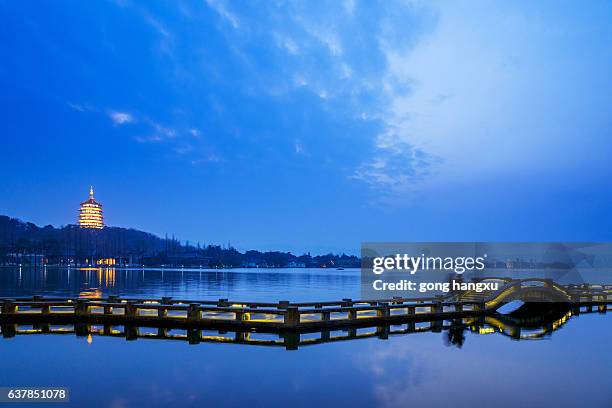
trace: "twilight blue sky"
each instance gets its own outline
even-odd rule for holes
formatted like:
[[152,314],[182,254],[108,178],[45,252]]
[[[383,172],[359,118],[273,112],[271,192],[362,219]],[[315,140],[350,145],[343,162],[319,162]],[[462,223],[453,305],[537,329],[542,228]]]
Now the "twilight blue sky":
[[601,1],[499,2],[359,1],[114,1],[18,1],[0,3],[0,213],[43,224],[74,224],[79,202],[85,200],[90,183],[106,210],[107,224],[136,228],[205,243],[231,243],[240,249],[279,249],[300,252],[345,251],[357,254],[360,241],[445,240],[612,240],[612,164],[612,3]]

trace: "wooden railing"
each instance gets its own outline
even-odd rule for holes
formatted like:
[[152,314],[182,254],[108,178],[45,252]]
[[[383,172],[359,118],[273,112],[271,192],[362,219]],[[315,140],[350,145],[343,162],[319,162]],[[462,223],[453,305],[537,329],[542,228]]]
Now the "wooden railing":
[[[167,298],[156,299],[148,298],[141,299],[112,296],[97,299],[83,298],[59,298],[36,296],[26,298],[0,299],[0,319],[37,316],[55,319],[89,319],[99,322],[117,322],[138,323],[155,321],[173,324],[178,323],[197,326],[218,326],[284,329],[363,325],[378,321],[391,323],[406,320],[419,320],[452,318],[489,313],[498,305],[499,299],[526,285],[531,285],[536,280],[524,280],[510,283],[500,292],[489,299],[474,301],[457,301],[454,296],[426,298],[396,298],[377,300],[361,300],[343,299],[339,301],[313,302],[297,302],[281,301],[277,303],[232,301],[223,298],[213,301],[196,301]],[[591,305],[612,303],[612,285],[562,287],[542,279],[543,285],[567,294],[569,303]]]
[[248,302],[238,302],[221,299],[217,301],[197,301],[175,300],[169,298],[157,299],[123,299],[115,296],[101,299],[69,298],[44,298],[39,295],[31,298],[1,299],[1,317],[29,316],[93,318],[100,321],[109,320],[143,321],[158,320],[206,325],[223,324],[256,327],[268,326],[280,328],[285,327],[331,326],[364,322],[370,320],[398,320],[402,318],[426,318],[437,316],[484,312],[482,302],[464,303],[444,302],[443,298],[421,299],[403,299],[356,301],[347,298],[337,302],[316,302],[294,303],[283,301],[276,303]]

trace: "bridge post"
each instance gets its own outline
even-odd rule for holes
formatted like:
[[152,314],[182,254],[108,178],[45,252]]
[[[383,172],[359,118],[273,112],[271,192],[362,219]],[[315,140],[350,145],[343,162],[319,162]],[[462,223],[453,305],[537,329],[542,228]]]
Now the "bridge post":
[[126,340],[128,341],[132,341],[137,339],[138,337],[139,331],[137,327],[130,325],[125,325],[124,327]]
[[351,298],[344,298],[343,297],[341,306],[344,307],[349,307],[353,306],[353,302]]
[[187,316],[188,321],[192,322],[196,322],[200,320],[200,314],[201,316],[200,309],[200,305],[196,303],[191,303],[193,304],[190,304],[188,309]]
[[598,307],[598,312],[601,314],[605,314],[607,311],[607,306],[604,302],[604,304],[600,304]]
[[351,320],[356,320],[357,318],[357,311],[353,309],[352,309],[348,311],[348,319]]
[[[49,306],[44,304],[40,307],[41,311],[41,314],[45,315],[49,314]],[[34,302],[42,302],[44,301],[44,297],[41,295],[35,295],[31,297]]]
[[438,301],[436,301],[431,307],[431,312],[434,314],[441,314],[443,310],[443,308],[442,303]]
[[390,315],[390,309],[388,304],[382,303],[376,310],[377,317],[382,318],[388,318]]
[[[136,301],[131,300],[129,301],[128,301],[124,308],[124,312],[125,316],[129,318],[133,318],[137,316],[138,314],[136,305]],[[127,328],[126,326],[126,330],[127,332]]]
[[75,333],[77,337],[88,337],[86,336],[90,334],[90,326],[86,324],[82,323],[78,323],[74,325],[75,329]]
[[3,338],[11,338],[15,337],[17,325],[15,324],[2,324],[1,329]]
[[236,330],[234,337],[234,341],[240,343],[242,343],[246,341],[247,337],[245,332],[237,331]]
[[409,306],[407,309],[407,314],[410,316],[414,316],[416,312],[416,307],[414,306]]
[[188,342],[190,345],[199,344],[201,339],[200,334],[201,334],[201,330],[195,329],[188,329],[187,334]]
[[286,350],[297,350],[300,340],[300,333],[294,332],[288,332],[283,334],[283,337]]
[[454,307],[455,312],[462,312],[463,310],[463,304],[461,303],[456,303],[455,302]]
[[324,341],[329,341],[331,336],[330,335],[330,331],[328,330],[324,330],[322,331],[321,332],[321,340]]
[[44,315],[49,315],[50,313],[50,306],[47,304],[45,304],[41,306],[41,314]]
[[42,323],[34,325],[34,327],[41,330],[41,333],[46,334],[48,334],[50,331],[50,324],[48,323]]
[[1,310],[3,315],[12,315],[16,314],[18,309],[17,305],[15,305],[11,299],[7,299],[3,301],[2,308]]
[[104,315],[111,315],[113,314],[113,310],[112,306],[107,306],[109,305],[105,306],[104,307]]
[[286,300],[281,300],[283,301],[279,301],[278,304],[277,308],[280,309],[285,309],[289,307],[290,303],[290,302]]
[[438,320],[434,320],[431,324],[432,330],[432,332],[436,333],[440,333],[442,331],[443,327],[443,320],[439,319]]
[[293,327],[297,326],[300,322],[300,316],[298,308],[295,306],[289,306],[286,310],[284,316],[284,323],[286,326]]
[[389,326],[387,325],[383,325],[385,326],[378,326],[376,329],[376,333],[378,338],[384,340],[388,339],[389,335]]
[[[109,295],[107,300],[109,304],[110,303],[119,303],[121,302],[119,296],[115,295]],[[113,313],[113,307],[111,306],[105,306],[104,309],[104,315],[112,315]]]
[[407,323],[407,328],[408,332],[414,332],[416,329],[416,325],[414,320],[412,320]]
[[75,309],[75,315],[80,317],[81,316],[85,316],[88,314],[89,308],[88,301],[87,301],[83,299],[77,299]]
[[322,311],[321,313],[321,317],[322,321],[329,322],[331,319],[331,313],[328,311]]
[[[168,311],[166,307],[162,307],[158,309],[158,317],[163,319],[167,318]],[[159,302],[163,305],[169,305],[173,302],[171,300],[172,298],[170,297],[162,297],[161,302]]]

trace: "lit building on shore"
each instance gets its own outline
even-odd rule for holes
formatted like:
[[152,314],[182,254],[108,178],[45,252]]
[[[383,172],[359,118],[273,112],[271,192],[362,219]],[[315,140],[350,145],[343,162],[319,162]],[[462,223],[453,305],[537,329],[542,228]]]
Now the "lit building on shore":
[[100,259],[96,260],[96,265],[101,266],[112,266],[116,265],[116,259],[114,258],[102,258],[104,259]]
[[88,200],[80,204],[79,217],[79,226],[82,228],[87,228],[100,229],[104,228],[102,205],[94,199],[93,187],[90,187],[89,198]]

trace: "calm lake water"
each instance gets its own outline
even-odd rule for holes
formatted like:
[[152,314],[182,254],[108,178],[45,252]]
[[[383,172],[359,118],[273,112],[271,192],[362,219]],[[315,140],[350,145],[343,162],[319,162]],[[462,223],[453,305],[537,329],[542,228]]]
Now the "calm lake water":
[[117,269],[105,270],[101,269],[87,270],[49,268],[42,270],[11,268],[0,268],[0,297],[15,296],[31,296],[35,294],[66,296],[113,294],[136,297],[152,297],[171,296],[175,298],[192,300],[225,298],[235,300],[276,302],[280,300],[300,301],[313,300],[339,300],[347,297],[360,298],[360,273],[358,269],[347,270],[325,269],[267,269],[197,270],[139,269],[133,270]]
[[[88,407],[192,406],[197,407],[291,406],[300,407],[324,406],[387,407],[425,406],[440,407],[508,406],[531,407],[612,407],[612,355],[609,344],[612,334],[610,314],[595,314],[572,317],[559,329],[540,340],[516,341],[498,333],[478,334],[467,330],[461,347],[449,344],[448,332],[434,333],[428,332],[391,336],[386,341],[375,337],[309,346],[290,352],[283,348],[217,343],[190,345],[185,341],[142,339],[130,342],[118,337],[39,334],[0,339],[0,386],[68,386],[71,390],[71,406]],[[129,271],[102,272],[59,269],[40,271],[0,267],[0,297],[42,295],[83,295],[96,296],[110,294],[146,297],[172,296],[176,298],[201,299],[224,298],[255,301],[293,301],[359,298],[359,270],[323,270]]]

